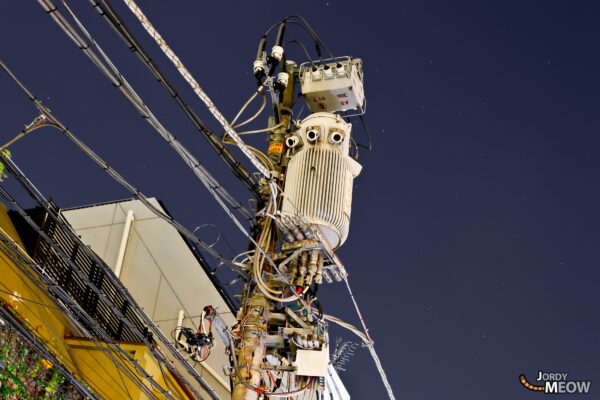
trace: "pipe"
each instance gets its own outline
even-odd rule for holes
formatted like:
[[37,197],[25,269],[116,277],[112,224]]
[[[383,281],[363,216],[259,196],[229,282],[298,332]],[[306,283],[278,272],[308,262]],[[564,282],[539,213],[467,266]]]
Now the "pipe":
[[181,329],[180,328],[182,327],[183,323],[184,316],[185,312],[184,310],[180,310],[178,314],[178,316],[176,328],[176,337],[178,337],[178,334]]
[[125,224],[122,236],[119,250],[116,263],[115,270],[115,274],[120,280],[120,274],[121,274],[124,257],[128,241],[130,231],[132,223],[134,220],[133,210],[129,210],[126,217]]

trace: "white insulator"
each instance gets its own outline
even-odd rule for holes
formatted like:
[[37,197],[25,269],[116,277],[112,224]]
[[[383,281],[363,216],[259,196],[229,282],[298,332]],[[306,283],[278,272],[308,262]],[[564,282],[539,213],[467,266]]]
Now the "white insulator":
[[329,143],[335,144],[339,144],[343,142],[344,138],[344,134],[343,134],[340,132],[332,132],[330,133],[332,134],[328,135],[328,139]]
[[[305,143],[290,159],[286,175],[282,213],[297,214],[305,218],[306,222],[317,225],[331,246],[335,248],[343,244],[348,235],[351,209],[353,179],[360,173],[361,166],[348,155],[351,124],[345,122],[339,115],[327,113],[315,113],[304,119],[300,124],[298,134]],[[343,136],[341,144],[330,143],[328,136],[340,132]],[[323,140],[309,140],[307,135],[312,132],[318,132],[323,136]]]
[[254,74],[258,74],[257,73],[262,71],[263,73],[266,69],[266,65],[267,66],[266,62],[262,60],[255,60],[253,66],[253,70]]
[[316,128],[311,128],[306,131],[306,138],[309,143],[313,144],[320,139],[321,136],[320,129]]
[[293,148],[299,144],[300,142],[300,141],[299,137],[295,136],[291,136],[286,139],[286,143],[287,147],[292,148]]
[[325,78],[332,78],[333,76],[333,71],[331,67],[325,67],[324,70],[324,74]]
[[281,72],[277,74],[278,81],[282,86],[287,87],[289,79],[289,75],[285,72]]
[[284,50],[281,46],[273,46],[271,55],[274,58],[278,61],[280,61],[281,60],[283,56]]

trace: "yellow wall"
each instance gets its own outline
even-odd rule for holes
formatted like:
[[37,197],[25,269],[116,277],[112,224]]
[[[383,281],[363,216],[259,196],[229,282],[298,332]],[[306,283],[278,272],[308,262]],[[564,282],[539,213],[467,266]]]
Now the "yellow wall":
[[[111,358],[102,351],[92,342],[86,339],[72,337],[70,325],[61,312],[56,309],[56,305],[21,272],[8,257],[0,252],[0,297],[8,303],[10,308],[23,317],[34,329],[38,336],[47,341],[50,349],[54,354],[79,380],[83,381],[104,398],[113,400],[128,399],[144,399],[148,398],[124,373],[119,371]],[[184,400],[189,398],[168,371],[164,371],[170,389],[164,383],[163,376],[156,360],[145,345],[132,343],[118,343],[122,348],[132,356],[165,390],[171,390]],[[25,249],[21,240],[7,213],[6,207],[0,203],[0,235]],[[165,397],[155,388],[153,392],[159,398]],[[146,386],[151,387],[148,381],[142,380]],[[112,352],[112,357],[118,358],[117,353]],[[30,300],[25,301],[15,296]]]
[[[70,368],[74,365],[61,339],[65,336],[65,328],[68,324],[61,312],[51,309],[57,306],[26,277],[22,273],[19,268],[14,265],[7,256],[0,252],[0,297],[4,300],[17,312],[24,317],[40,336],[47,340],[51,346],[55,348],[55,353],[61,362]],[[6,211],[6,206],[0,203],[0,234],[15,243],[24,250],[23,244]],[[40,306],[34,303],[20,300],[17,296],[43,304],[49,307]]]
[[[92,342],[86,339],[76,338],[67,338],[66,341],[73,356],[78,370],[85,378],[86,382],[97,382],[102,390],[101,395],[107,399],[129,399],[128,392],[134,400],[147,398],[147,395],[129,380],[123,371],[118,372],[117,367],[110,358],[103,353],[111,350],[107,347],[100,349]],[[156,360],[145,345],[120,342],[120,347],[124,350],[165,389],[163,376]],[[183,399],[188,398],[169,372],[163,367],[168,385],[175,394]],[[158,398],[165,398],[157,388],[152,391]],[[148,381],[143,380],[146,387],[153,388]],[[113,353],[114,358],[119,359],[119,354]],[[130,365],[121,364],[127,369]]]

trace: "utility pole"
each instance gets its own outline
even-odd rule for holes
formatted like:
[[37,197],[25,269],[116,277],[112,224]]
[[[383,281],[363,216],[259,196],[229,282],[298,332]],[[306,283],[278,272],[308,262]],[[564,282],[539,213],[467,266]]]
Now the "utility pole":
[[[281,45],[285,26],[282,22],[270,56],[266,55],[264,37],[260,43],[254,72],[259,81],[277,77],[276,81],[270,81],[268,87],[273,103],[274,114],[269,120],[268,166],[271,172],[271,182],[264,177],[261,182],[266,208],[257,212],[258,233],[251,245],[243,266],[253,280],[245,282],[237,317],[238,323],[233,329],[236,345],[231,349],[233,386],[232,400],[250,400],[274,397],[291,397],[308,392],[313,394],[324,389],[324,380],[329,362],[329,346],[328,327],[317,298],[317,292],[323,281],[341,280],[346,271],[338,267],[333,251],[346,240],[348,233],[353,179],[360,173],[361,166],[349,154],[351,146],[351,124],[333,112],[352,107],[360,109],[363,101],[361,60],[346,57],[342,59],[334,58],[322,63],[298,66],[294,61],[287,61]],[[298,123],[292,120],[292,109],[295,99],[296,81],[301,83],[311,114]],[[273,187],[284,189],[273,192]]]
[[[248,101],[232,122],[224,122],[224,142],[237,145],[263,175],[259,182],[259,191],[264,208],[255,210],[256,228],[250,236],[249,250],[236,257],[236,264],[249,279],[244,280],[236,324],[230,329],[217,329],[227,347],[231,363],[229,373],[233,387],[232,400],[256,400],[268,398],[296,398],[300,395],[319,396],[326,392],[325,381],[329,367],[329,336],[327,323],[317,296],[322,284],[342,281],[348,274],[333,252],[345,242],[349,234],[353,181],[363,167],[357,162],[358,148],[351,136],[352,126],[350,118],[364,114],[364,103],[362,60],[349,57],[321,58],[320,47],[326,48],[305,20],[298,16],[290,16],[268,30],[260,41],[253,70],[261,92],[264,87],[271,98],[273,113],[269,120],[267,129],[235,133],[234,124],[247,105]],[[283,39],[286,23],[289,18],[297,18],[314,40],[320,59],[315,63],[305,50],[308,61],[299,65],[285,58]],[[176,340],[198,361],[203,361],[212,347],[212,332],[205,333],[202,322],[197,333],[182,328]],[[242,142],[239,134],[269,132],[267,154]],[[223,123],[224,118],[181,64],[177,63],[178,68],[217,118]],[[293,120],[292,107],[303,96],[309,112],[305,118]],[[276,42],[268,54],[266,50],[267,35],[278,26]],[[209,306],[201,316],[218,321],[217,314]],[[174,60],[174,55],[159,37],[160,44]],[[301,84],[301,96],[296,96],[297,83]]]
[[[265,367],[264,363],[269,325],[269,314],[274,312],[274,304],[255,286],[244,292],[238,316],[239,321],[245,323],[240,328],[242,336],[238,345],[237,354],[231,356],[238,357],[239,375],[234,377],[234,389],[232,395],[232,400],[249,400],[258,398],[259,392],[243,384],[243,379],[247,379],[251,386],[259,388],[264,375]],[[292,62],[284,63],[285,67],[284,73],[289,76],[285,86],[281,83],[282,79],[278,82],[281,92],[280,97],[282,101],[277,103],[274,107],[275,116],[269,119],[270,125],[276,127],[270,132],[267,156],[275,168],[272,172],[278,184],[282,184],[282,171],[287,160],[284,156],[286,134],[291,131],[291,109],[294,98],[295,80],[297,73],[297,65]],[[276,237],[269,238],[258,242],[268,254],[275,254]],[[269,216],[257,217],[257,221],[263,232],[267,229],[271,229],[273,222]],[[272,290],[275,288],[273,281],[267,281],[267,287]],[[249,265],[250,272],[256,270],[263,266]],[[257,257],[250,263],[263,261],[261,257]],[[277,203],[281,203],[281,194],[278,195]],[[269,268],[268,273],[274,274],[276,272]],[[269,378],[273,375],[271,371],[267,371]],[[269,188],[263,180],[263,187]],[[280,75],[284,81],[285,77]]]

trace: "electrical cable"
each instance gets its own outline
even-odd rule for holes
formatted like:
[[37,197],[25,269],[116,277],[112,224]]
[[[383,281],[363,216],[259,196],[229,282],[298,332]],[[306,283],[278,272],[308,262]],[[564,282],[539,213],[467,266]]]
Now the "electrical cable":
[[247,279],[249,279],[248,274],[202,241],[170,216],[157,208],[135,187],[127,181],[116,171],[79,139],[61,122],[51,113],[49,109],[42,105],[41,101],[30,92],[7,67],[0,59],[0,65],[29,98],[43,115],[45,115],[52,124],[57,128],[72,142],[97,164],[109,175],[124,187],[156,215],[167,222],[193,242],[198,245],[205,251],[219,261],[227,265]]
[[263,91],[265,85],[271,80],[271,76],[269,76],[261,84],[253,93],[250,97],[244,104],[238,112],[234,118],[229,124],[233,127],[238,127],[244,125],[249,122],[256,118],[264,108],[264,104],[260,107],[259,111],[252,117],[248,120],[236,125],[234,125],[242,114],[243,112],[256,96],[260,93],[263,95],[263,103],[267,103],[266,102],[266,96]]
[[[31,185],[29,181],[13,162],[0,153],[0,158],[4,163],[7,168],[24,187],[39,204],[44,207],[49,214],[55,218],[46,205],[47,203],[43,197],[36,188]],[[121,294],[129,300],[131,304],[136,306],[139,314],[145,322],[161,339],[165,344],[170,346],[167,340],[159,329],[145,313],[141,311],[133,299],[122,285],[120,281],[113,276],[115,274],[108,273],[108,278],[113,280],[113,284],[125,291]],[[170,349],[175,357],[179,359],[183,365],[208,393],[215,398],[213,390],[209,388],[198,373],[187,363],[184,360],[178,352],[171,345]],[[9,202],[14,205],[26,221],[43,237],[47,237],[8,194],[0,187],[0,192]],[[29,94],[31,99],[38,105],[42,107],[40,102],[23,86],[1,60],[0,64],[5,70],[25,92]],[[119,316],[132,331],[136,333],[136,328],[131,325],[128,320],[123,317],[118,307],[112,305],[111,309],[115,314]],[[92,258],[97,260],[98,265],[102,265],[108,270],[110,269],[90,250]],[[66,128],[50,115],[47,117],[56,124],[58,123],[66,133]],[[141,335],[140,340],[145,341],[152,353],[154,350],[151,345],[146,341],[145,336]],[[73,263],[68,257],[64,260],[73,267]],[[90,288],[98,290],[93,284],[89,283]],[[64,225],[64,222],[56,219],[59,225]],[[44,113],[49,114],[47,109],[40,109]],[[70,232],[74,235],[74,240],[78,240],[74,232]],[[181,375],[177,373],[179,378],[185,381]],[[89,250],[89,249],[81,244],[82,248]],[[100,160],[99,157],[92,152],[95,157]],[[81,279],[85,280],[87,279],[84,275]],[[201,242],[196,237],[196,242]],[[106,166],[105,170],[111,167]],[[98,294],[101,299],[102,294]],[[66,230],[69,232],[70,227]],[[60,249],[56,250],[60,253]]]
[[[236,142],[242,151],[244,151],[244,146],[241,140],[230,127],[209,99],[200,88],[196,82],[182,65],[180,61],[170,49],[159,34],[158,34],[133,0],[123,0],[140,21],[149,34],[161,47],[166,55],[170,50],[170,59],[175,64],[182,75],[194,89],[198,95],[205,103],[214,116],[220,121],[227,132]],[[366,334],[369,339],[368,347],[380,373],[381,377],[391,399],[394,400],[395,398],[379,359],[375,351],[367,329],[355,299],[351,290],[346,276],[344,276],[347,287]],[[293,13],[284,20],[294,17],[302,21],[312,33],[314,38],[320,42],[333,59],[337,62],[337,58],[332,54],[322,40],[316,34],[305,19],[301,16]],[[258,160],[256,160],[255,166],[270,180],[270,173],[265,173],[257,166]],[[274,264],[276,270],[283,278],[287,280]],[[265,253],[266,258],[269,259],[267,255]]]
[[[105,296],[98,288],[79,268],[62,249],[59,245],[50,238],[27,214],[13,197],[0,186],[0,195],[8,201],[39,236],[55,251],[57,256],[67,263],[80,280],[98,296],[109,309],[115,315],[136,335],[139,341],[144,343],[149,350],[159,361],[162,357],[158,356],[154,347],[145,334],[139,331],[122,313],[109,297]],[[112,340],[110,336],[94,321],[87,314],[64,290],[51,279],[37,263],[27,261],[23,255],[17,252],[17,256],[34,271],[46,286],[52,289],[52,294],[59,297],[61,302],[69,305],[62,313],[68,313],[70,309],[76,310],[75,315],[75,321],[81,319],[94,331],[96,336],[102,339],[122,355],[136,370],[165,396],[171,398],[169,394],[153,380],[139,364],[131,356]],[[166,345],[170,345],[168,341],[150,319],[142,312],[139,307],[127,292],[119,292],[136,311],[140,317],[147,317],[144,321]],[[214,400],[218,400],[213,391],[195,371],[187,369]],[[96,257],[96,261],[104,270],[104,277],[111,281],[118,280],[111,271],[109,267]],[[64,223],[46,207],[47,215],[64,228]],[[175,370],[173,373],[181,379],[192,390],[196,390]],[[92,251],[81,243],[80,250],[88,252]],[[13,165],[6,165],[9,170],[14,174]],[[79,329],[84,333],[88,330],[82,326],[78,325]],[[0,153],[3,163],[8,161]],[[66,230],[64,232],[72,234],[73,232]],[[150,397],[154,397],[151,392],[148,392]],[[175,350],[173,355],[179,355]],[[111,358],[111,354],[105,353]],[[115,285],[116,288],[123,288]]]
[[97,0],[90,0],[91,4],[121,38],[129,49],[138,56],[140,60],[151,72],[192,122],[196,128],[205,138],[229,168],[254,194],[259,203],[263,202],[259,187],[252,176],[235,158],[229,151],[209,129],[205,126],[197,115],[183,100],[162,72],[135,38],[107,0],[100,0],[100,4]]
[[370,151],[372,150],[372,143],[370,134],[367,126],[363,118],[363,114],[362,116],[360,113],[359,118],[365,131],[368,141],[368,146],[356,143],[358,144],[356,145],[362,147]]
[[[50,239],[45,232],[40,229],[31,219],[11,196],[0,186],[0,194],[10,203],[14,206],[17,211],[32,227],[41,237],[45,241],[50,244],[60,257],[69,264],[78,277],[104,301],[109,307],[128,327],[132,332],[136,332],[136,328],[120,313],[119,309],[112,304],[108,304],[106,296],[103,296],[95,284],[90,281],[76,266],[57,244]],[[120,347],[116,343],[112,342],[119,352],[126,357],[139,372],[148,375],[145,370]],[[152,351],[152,346],[144,336],[138,330],[137,335],[148,347]],[[99,334],[107,343],[111,343],[110,337],[104,332]],[[151,383],[171,399],[166,393],[153,379]],[[98,325],[94,322],[87,322],[91,326],[100,329]],[[80,314],[85,313],[77,303],[77,309],[81,310]],[[61,290],[63,288],[58,286]],[[56,287],[55,283],[53,286]]]
[[[200,383],[201,387],[209,393],[213,399],[216,399],[214,392],[204,381],[201,377],[185,360],[170,343],[161,331],[139,306],[127,291],[119,280],[105,263],[86,246],[81,243],[74,231],[70,230],[70,226],[63,221],[48,208],[46,208],[47,215],[63,228],[63,232],[68,234],[72,240],[79,244],[79,248],[90,256],[104,270],[104,277],[118,289],[121,296],[128,301],[133,310],[137,313],[152,331],[182,364],[191,375]],[[144,342],[154,356],[159,359],[163,358],[157,356],[154,346],[148,342],[146,335],[141,333],[132,326],[128,319],[124,318],[118,307],[108,298],[98,291],[94,284],[90,282],[86,275],[81,275],[79,272],[78,276],[84,282],[101,298],[113,313],[119,317],[132,332],[136,333],[139,341]],[[48,240],[48,236],[35,224],[12,198],[0,187],[0,193],[13,205],[26,221],[56,251],[72,269],[75,264],[69,259],[65,258],[66,255],[58,248],[54,242]],[[177,370],[170,371],[175,375],[190,388],[195,391]],[[7,167],[13,174],[13,165]],[[37,203],[44,207],[44,203]],[[77,267],[74,272],[78,272]]]
[[[31,309],[27,304],[23,304],[30,314],[43,324],[43,325],[54,337],[59,339],[66,349],[68,346],[62,334],[58,334],[53,328],[46,323],[42,317]],[[79,360],[79,362],[87,366],[90,370],[94,370],[97,368],[91,365],[81,356],[76,352],[69,353],[70,356]],[[21,298],[22,300],[30,302],[37,305],[42,306],[61,312],[61,316],[63,317],[61,308],[52,307],[26,299]],[[56,354],[61,354],[61,350],[56,347],[58,346],[46,341],[44,344],[48,347]],[[110,375],[96,357],[91,357],[106,374],[106,376],[110,376]],[[97,392],[102,392],[102,397],[109,399],[104,392],[99,386],[93,389]],[[105,380],[103,374],[98,374],[99,378],[103,380],[106,385],[110,386],[111,384]],[[5,239],[10,237],[0,228],[2,235]],[[35,336],[40,336],[40,341],[44,343],[44,338],[39,334]],[[4,283],[0,281],[1,285],[6,288],[9,289]],[[117,370],[122,380],[122,376],[117,367]],[[113,383],[118,383],[113,377]],[[24,280],[22,281],[30,288]],[[32,329],[31,332],[35,335]],[[10,293],[8,292],[2,291],[5,293]],[[73,364],[71,367],[75,368]]]
[[283,126],[284,124],[283,122],[274,126],[266,128],[253,130],[238,132],[238,135],[250,134],[266,132],[277,129]]
[[[79,28],[96,48],[109,68],[103,65],[100,59],[85,41],[56,8],[49,14],[59,25],[63,30],[88,57],[125,97],[135,107],[138,112],[154,129],[180,156],[193,171],[209,192],[214,195],[213,191],[219,194],[231,205],[234,210],[238,210],[246,219],[251,227],[255,222],[254,215],[248,210],[230,194],[223,187],[190,152],[187,148],[182,145],[173,134],[164,127],[158,120],[127,81],[80,21],[68,5],[65,0],[61,1]],[[47,4],[55,7],[50,0],[45,0]],[[110,75],[110,67],[114,75]]]
[[[292,24],[297,25],[301,27],[311,36],[314,41],[316,50],[321,62],[323,58],[318,44],[320,40],[312,30],[301,22],[295,21],[288,21],[294,15],[290,15],[281,21],[274,24],[266,31],[263,37],[268,36],[271,31],[282,24]],[[311,58],[306,50],[303,45],[301,45],[305,50],[305,54],[311,63],[313,67],[315,66]],[[331,56],[333,59],[334,57],[332,54]],[[292,42],[291,40],[287,42]]]
[[313,37],[313,38],[321,44],[325,50],[336,63],[337,61],[337,57],[333,55],[333,54],[328,48],[322,40],[321,40],[305,18],[300,15],[296,14],[292,14],[285,18],[285,20],[287,20],[291,18],[296,18],[300,20],[302,22]]
[[[385,388],[388,393],[390,400],[396,400],[380,360],[374,348],[373,342],[368,333],[368,330],[350,286],[348,281],[347,274],[344,270],[341,274],[345,283],[355,309],[358,315],[364,330],[365,335],[368,340],[365,344],[369,351],[376,365],[376,367],[380,375]],[[314,236],[321,245],[323,249],[327,250],[327,252],[331,251],[330,246],[326,246],[322,236],[318,233],[313,225],[309,223],[308,227],[312,231]],[[337,256],[333,255],[332,261],[338,266],[342,265]],[[288,198],[283,200],[287,200],[295,210],[299,213],[298,208]],[[354,327],[348,328],[347,326],[341,325],[356,332]],[[285,280],[285,278],[278,269],[277,271]],[[279,188],[281,192],[283,197],[283,191]],[[308,311],[310,309],[306,307]]]
[[[213,114],[217,114],[217,117],[221,114],[217,112],[219,111],[215,109],[214,110],[210,107],[212,104],[208,98],[206,97],[210,103],[207,103],[207,105]],[[240,142],[236,141],[238,145],[247,156],[252,160],[252,158],[250,154],[246,154],[246,152],[244,152],[244,147],[243,142],[239,141]],[[258,169],[268,178],[270,178],[270,175],[267,170],[267,174],[264,173],[264,170],[257,166]],[[191,77],[191,75],[189,75],[189,71],[188,74],[189,76],[186,76],[180,69],[180,71],[186,80],[188,80],[189,77]],[[355,301],[352,294],[351,295],[351,296],[359,314],[360,316],[360,311],[359,311]],[[131,1],[124,0],[130,7],[131,9],[131,3],[135,4]],[[312,27],[311,29],[309,24],[304,20],[304,21],[309,29],[312,31]],[[235,136],[228,132],[228,133],[235,141]],[[328,50],[319,38],[319,41],[323,44],[324,48],[328,51]],[[299,19],[303,20],[303,18],[299,16],[295,15],[294,16],[299,18]],[[195,89],[195,92],[198,88],[201,92],[201,90],[198,85],[198,87],[193,89]],[[348,289],[350,290],[349,284],[348,283],[346,279],[347,286],[348,284]],[[374,353],[374,350],[371,344],[371,350],[373,350],[372,353]],[[226,129],[227,131],[226,121],[224,126]],[[361,321],[363,324],[364,326],[364,321],[362,321],[362,315],[361,317]],[[202,96],[197,92],[197,93],[202,99]],[[269,259],[269,258],[265,253],[266,258]],[[255,167],[257,163],[253,162],[255,165]],[[221,120],[220,121],[223,125],[223,123]],[[379,359],[376,359],[376,363],[377,361]],[[373,355],[376,357],[376,354]],[[189,82],[189,81],[187,82],[191,83],[193,82]],[[276,266],[274,266],[275,268],[276,270]],[[177,59],[176,59],[177,61],[179,60]],[[187,71],[188,70],[184,71],[187,72]],[[195,86],[193,85],[192,85],[193,87]],[[146,28],[148,29],[147,26]],[[197,87],[197,82],[196,85]],[[160,39],[162,39],[161,37]],[[217,119],[219,119],[218,117]],[[231,131],[233,131],[232,129]],[[139,11],[139,8],[138,9]],[[135,11],[134,12],[135,14]],[[314,31],[313,32],[314,34]],[[164,41],[163,42],[164,44]],[[224,122],[224,119],[223,120]],[[260,247],[259,248],[260,250]],[[366,330],[366,327],[365,328]]]
[[358,315],[364,330],[365,335],[369,341],[365,344],[369,351],[375,363],[385,388],[389,396],[390,400],[396,400],[384,370],[380,360],[374,348],[374,343],[371,338],[359,308],[356,300],[351,289],[347,276],[344,276],[344,281],[356,311]]
[[[300,394],[307,390],[312,381],[313,377],[308,377],[308,383],[303,387],[295,391],[288,392],[284,393],[268,392],[263,389],[258,388],[253,386],[246,381],[241,375],[237,361],[237,357],[233,356],[233,364],[235,372],[239,381],[247,388],[253,391],[268,397],[287,397],[294,396]],[[235,349],[232,342],[230,346],[230,350],[231,354],[235,354]]]
[[[268,180],[272,179],[270,171],[266,169],[260,161],[246,146],[242,140],[232,128],[224,117],[188,70],[162,37],[156,30],[144,14],[138,5],[132,0],[123,0],[145,29],[149,35],[153,38],[166,56],[174,65],[182,76],[188,83],[228,134],[235,142],[239,148],[251,162],[259,172],[265,176]],[[272,197],[276,194],[272,192]]]
[[264,109],[266,105],[266,94],[262,92],[262,102],[260,107],[258,111],[252,116],[246,120],[232,127],[237,128],[243,126],[249,123],[255,119],[261,114]]
[[[20,246],[0,227],[1,236],[0,234],[0,243],[4,246],[0,246],[0,252],[4,254],[15,266],[19,267],[22,273],[43,293],[51,299],[54,299],[54,303],[62,306],[63,304],[58,301],[55,295],[51,294],[44,286],[45,285],[49,288],[56,288],[56,285],[47,286],[50,278],[44,274],[42,269],[42,275],[37,276],[42,278],[40,282],[31,274],[25,266],[26,265],[32,270],[39,271],[38,266]],[[95,337],[87,333],[87,337],[93,342],[97,349],[104,353],[110,359],[117,364],[117,360],[95,339]],[[145,387],[137,375],[131,375],[131,369],[119,363],[122,368],[127,368],[128,378],[144,392],[146,387]],[[69,317],[70,313],[69,309],[60,309],[62,315],[67,317],[81,332],[86,333],[86,329],[79,325],[78,321]],[[38,316],[29,308],[27,304],[23,305],[46,326],[49,331],[54,333],[55,337],[61,337]],[[116,347],[118,345],[110,340],[104,332],[105,343],[111,344]],[[147,392],[152,397],[154,397],[151,392]],[[117,371],[121,374],[117,366]],[[64,343],[64,339],[60,340]],[[61,353],[57,351],[57,354]]]
[[[196,93],[207,105],[213,114],[218,113],[218,110],[214,109],[214,106],[208,97],[206,96],[197,83],[181,63],[177,57],[167,45],[159,34],[155,30],[136,4],[130,0],[123,0],[126,4],[142,24],[147,31],[161,46],[164,52],[169,54],[168,56],[171,60],[178,68],[179,71],[193,88]],[[302,21],[307,25],[307,29],[312,32],[313,36],[320,41],[328,53],[335,59],[335,56],[329,51],[327,47],[318,37],[304,18],[298,15],[292,15],[288,17],[296,17]],[[276,271],[278,270],[268,255],[265,255],[268,261],[272,264]],[[226,129],[227,124],[223,117],[220,121]],[[93,0],[91,0],[95,7],[98,3]],[[107,4],[106,0],[101,0],[106,7]],[[287,284],[291,286],[285,277],[284,278]],[[253,243],[255,241],[250,238]],[[121,22],[120,26],[123,26]],[[268,177],[270,175],[264,175]],[[262,252],[263,250],[259,247]]]
[[[22,297],[14,293],[13,293],[0,289],[0,292],[7,294],[15,298],[21,300],[19,301],[29,302],[36,305],[48,308],[53,310],[60,311],[60,309],[55,307],[50,306],[42,303],[37,302],[33,300]],[[2,284],[1,280],[0,284]]]
[[[231,138],[235,141],[239,148],[259,171],[268,180],[271,193],[270,203],[266,211],[272,211],[277,192],[277,185],[274,183],[270,172],[245,144],[232,128],[224,117],[201,88],[189,71],[185,67],[170,47],[166,43],[162,37],[151,24],[137,4],[132,0],[123,0],[146,30],[149,35],[153,38],[167,57],[176,67],[178,71],[190,85],[199,98],[203,101],[208,109],[219,122]],[[232,214],[228,214],[235,224],[253,243],[254,241],[252,237]],[[268,261],[277,268],[267,254]],[[219,198],[215,199],[225,208]],[[47,2],[50,0],[37,0]]]
[[[32,279],[26,269],[21,268],[21,270],[44,293],[48,294],[50,298],[56,298],[55,303],[61,307],[63,315],[73,317],[69,319],[77,328],[93,341],[97,348],[113,361],[114,365],[120,365],[122,369],[126,367],[117,361],[107,349],[100,345],[96,337],[103,339],[107,345],[112,345],[117,351],[122,353],[132,364],[139,372],[142,376],[149,377],[145,370],[139,366],[135,360],[130,358],[127,352],[110,339],[106,333],[96,324],[92,320],[81,308],[78,304],[73,301],[49,276],[44,273],[42,268],[36,262],[27,260],[28,256],[13,247],[13,241],[6,240],[4,236],[0,236],[0,241],[5,245],[0,247],[0,251],[5,255],[17,266],[26,265],[38,275],[42,282],[36,283],[36,280]],[[129,379],[151,398],[157,398],[144,385],[140,386],[136,383],[137,376],[131,375],[130,370],[122,370],[127,374]],[[0,194],[8,201],[15,205],[20,214],[23,210],[14,201],[2,187],[0,187]],[[93,335],[81,324],[80,320],[84,320],[88,326],[94,330],[95,335]],[[43,285],[53,292],[51,293],[41,285],[43,281]],[[5,247],[10,249],[10,253],[5,250]],[[75,314],[73,310],[78,310]],[[151,384],[153,381],[150,376]],[[27,216],[23,211],[23,215]]]
[[[270,75],[250,97],[240,109],[230,124],[234,128],[236,128],[244,125],[255,119],[263,110],[266,104],[266,96],[263,91],[264,86],[271,80],[271,76]],[[236,125],[234,125],[247,107],[257,95],[258,93],[262,93],[263,97],[263,101],[261,106],[258,111],[250,118]],[[247,148],[261,160],[261,161],[270,171],[275,170],[275,167],[271,160],[261,151],[251,146],[247,145]],[[262,130],[239,132],[238,135],[247,134],[258,133],[277,128],[283,124],[276,126]],[[221,139],[225,144],[236,144],[233,140],[227,138],[227,134],[225,131]]]
[[312,67],[315,67],[314,61],[313,61],[308,52],[306,47],[305,46],[301,41],[297,40],[290,40],[286,42],[283,47],[284,48],[290,43],[295,43],[299,45],[301,47],[310,63]]

